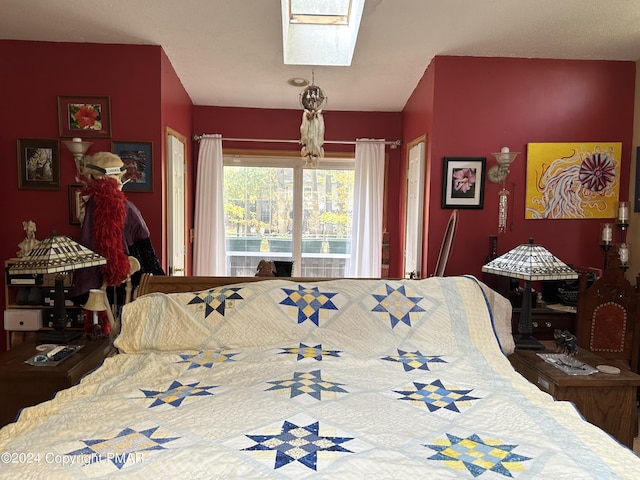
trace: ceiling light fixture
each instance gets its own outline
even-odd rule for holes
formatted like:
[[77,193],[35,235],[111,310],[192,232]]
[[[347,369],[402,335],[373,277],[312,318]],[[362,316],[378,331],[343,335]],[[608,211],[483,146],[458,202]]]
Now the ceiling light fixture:
[[287,82],[289,85],[295,87],[300,88],[308,86],[310,82],[306,79],[301,77],[293,77],[289,79],[288,78]]

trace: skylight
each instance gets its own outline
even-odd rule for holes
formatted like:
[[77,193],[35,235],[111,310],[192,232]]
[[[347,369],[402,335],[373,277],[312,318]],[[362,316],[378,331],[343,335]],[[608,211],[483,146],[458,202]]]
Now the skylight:
[[344,25],[348,24],[349,12],[351,4],[351,0],[328,0],[324,1],[304,0],[289,0],[290,5],[289,18],[290,23],[317,24],[323,24]]
[[283,33],[283,55],[285,64],[350,66],[352,59],[365,0],[281,0]]

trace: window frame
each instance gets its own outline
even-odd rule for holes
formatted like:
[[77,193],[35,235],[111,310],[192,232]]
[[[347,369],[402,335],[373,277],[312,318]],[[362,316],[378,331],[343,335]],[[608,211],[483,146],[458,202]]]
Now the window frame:
[[301,224],[303,217],[303,196],[304,192],[303,175],[305,169],[355,170],[355,152],[333,152],[319,160],[319,167],[308,166],[298,152],[273,150],[247,150],[223,149],[223,167],[230,166],[293,168],[293,208],[292,257],[294,264],[294,277],[302,266],[302,238],[303,234]]

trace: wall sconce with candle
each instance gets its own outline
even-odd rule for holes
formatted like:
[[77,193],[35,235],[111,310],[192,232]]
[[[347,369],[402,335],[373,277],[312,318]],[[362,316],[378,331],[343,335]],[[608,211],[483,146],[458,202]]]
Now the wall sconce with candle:
[[620,230],[620,243],[618,247],[618,252],[620,267],[623,271],[627,271],[629,264],[629,258],[630,246],[626,241],[627,230],[629,226],[629,219],[630,205],[628,201],[620,201],[618,204],[618,215],[616,224]]
[[614,238],[613,231],[614,225],[620,230],[620,241],[617,245],[617,251],[619,259],[620,268],[626,271],[629,265],[629,258],[630,246],[626,241],[626,235],[629,224],[629,201],[622,201],[618,203],[618,213],[615,223],[602,223],[600,229],[600,247],[604,250],[605,254],[604,268],[606,269],[608,265],[608,252],[614,243]]
[[629,201],[622,201],[618,203],[618,214],[617,223],[622,232],[626,234],[626,230],[629,225]]
[[[610,249],[613,241],[613,223],[603,223],[600,227],[600,240],[601,238],[600,244],[602,249],[606,252]],[[606,254],[605,257],[605,268],[607,267],[606,262]]]
[[89,148],[93,143],[84,141],[80,138],[76,137],[69,141],[62,141],[73,155],[76,166],[78,176],[81,176],[84,169],[85,164],[84,159],[86,153]]
[[500,152],[491,153],[496,159],[498,164],[489,169],[487,173],[487,177],[490,182],[498,184],[502,183],[502,188],[499,193],[499,212],[498,233],[503,233],[506,231],[508,204],[508,197],[509,193],[505,185],[506,179],[510,171],[510,166],[520,152],[511,152],[508,147],[503,147]]
[[621,243],[618,248],[618,252],[620,264],[620,268],[624,271],[628,270],[629,264],[629,254],[630,246],[626,243]]

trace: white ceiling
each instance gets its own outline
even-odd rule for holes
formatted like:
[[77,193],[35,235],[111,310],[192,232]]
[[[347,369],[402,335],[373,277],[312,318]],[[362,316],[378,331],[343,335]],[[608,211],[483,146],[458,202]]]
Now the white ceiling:
[[313,70],[316,82],[327,95],[326,110],[401,111],[434,55],[497,56],[581,59],[640,60],[640,0],[367,0],[351,67],[319,67],[283,65],[280,0],[0,0],[0,39],[161,45],[195,105],[299,109],[299,89],[285,83],[291,77],[311,77]]

